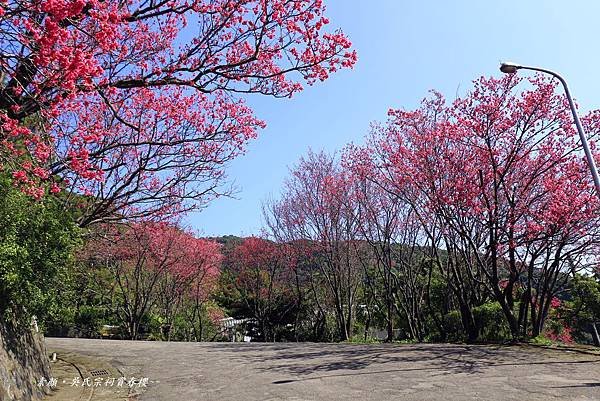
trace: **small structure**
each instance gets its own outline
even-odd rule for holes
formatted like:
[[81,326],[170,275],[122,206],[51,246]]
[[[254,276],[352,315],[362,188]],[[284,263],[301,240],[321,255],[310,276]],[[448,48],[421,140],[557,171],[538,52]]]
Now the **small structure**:
[[252,336],[251,327],[255,327],[258,323],[256,319],[248,318],[236,319],[232,317],[228,317],[219,320],[220,331],[222,336],[233,342],[251,342]]
[[99,331],[101,338],[106,339],[110,339],[119,338],[121,333],[121,328],[120,326],[112,325],[102,325]]

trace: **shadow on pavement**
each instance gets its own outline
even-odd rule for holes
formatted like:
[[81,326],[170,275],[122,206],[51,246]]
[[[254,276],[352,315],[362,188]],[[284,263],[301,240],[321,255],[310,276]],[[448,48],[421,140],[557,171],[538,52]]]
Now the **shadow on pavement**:
[[[367,375],[372,375],[403,372],[416,371],[430,371],[438,369],[449,369],[443,366],[439,366],[437,367],[415,368],[394,369],[351,373],[345,373],[328,375],[314,376],[297,379],[280,380],[272,382],[274,384],[285,384],[310,380],[352,376]],[[600,360],[595,361],[580,361],[570,362],[566,361],[558,362],[542,362],[494,364],[487,365],[486,367],[509,366],[538,365],[574,364],[591,363],[598,363]],[[561,386],[556,386],[551,388],[589,387],[600,387],[600,383],[586,383],[581,385]],[[472,373],[472,367],[468,367],[463,371],[458,372],[460,373]]]
[[551,387],[554,388],[582,388],[596,387],[600,387],[600,382],[596,382],[598,383],[586,383],[575,385],[555,386]]
[[[560,365],[599,363],[600,358],[587,358],[583,360],[560,360],[560,353],[528,349],[524,347],[463,345],[395,345],[391,344],[377,345],[336,344],[336,347],[329,347],[325,344],[305,344],[299,349],[291,343],[273,344],[256,343],[252,344],[224,344],[214,347],[214,352],[227,352],[229,357],[244,363],[251,363],[254,368],[269,372],[275,371],[301,377],[296,379],[275,381],[274,384],[284,384],[299,381],[330,377],[337,377],[357,375],[373,375],[392,372],[431,371],[436,375],[465,374],[474,374],[481,373],[490,368],[499,366]],[[332,373],[334,374],[303,377],[320,373]],[[399,367],[407,364],[411,367]]]

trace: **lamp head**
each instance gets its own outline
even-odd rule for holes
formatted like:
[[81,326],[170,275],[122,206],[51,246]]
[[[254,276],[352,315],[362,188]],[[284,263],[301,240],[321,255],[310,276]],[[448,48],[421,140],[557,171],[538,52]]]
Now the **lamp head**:
[[507,74],[512,74],[516,73],[520,66],[514,63],[510,62],[502,62],[500,66],[500,71]]

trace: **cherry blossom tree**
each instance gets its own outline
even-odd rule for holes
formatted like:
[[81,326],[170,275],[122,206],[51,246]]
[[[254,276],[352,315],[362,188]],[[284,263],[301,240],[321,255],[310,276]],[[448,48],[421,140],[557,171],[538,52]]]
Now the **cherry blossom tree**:
[[170,248],[170,257],[173,261],[159,280],[157,288],[157,300],[156,305],[164,322],[166,340],[170,340],[172,334],[175,330],[175,316],[182,311],[187,312],[188,324],[193,331],[197,331],[195,338],[202,339],[202,316],[203,308],[212,295],[217,289],[217,284],[222,257],[220,250],[220,245],[213,241],[195,238],[189,233],[179,231],[176,227],[171,227],[174,243]]
[[[223,313],[220,309],[209,302],[214,294],[218,291],[221,264],[224,258],[221,251],[221,245],[211,240],[201,239],[197,243],[200,255],[205,254],[198,259],[203,260],[201,268],[196,270],[195,274],[189,275],[187,280],[180,281],[181,284],[176,291],[179,309],[185,317],[187,325],[190,329],[190,333],[186,338],[195,341],[201,341],[204,337],[205,322],[204,315],[207,315],[209,323],[217,325],[219,319],[223,317]],[[169,334],[173,333],[173,328],[169,327]]]
[[7,0],[0,3],[0,154],[2,167],[25,192],[40,198],[46,191],[59,192],[65,186],[82,209],[81,226],[102,221],[173,214],[194,208],[227,191],[223,186],[224,167],[229,160],[244,152],[246,143],[255,137],[264,124],[243,101],[243,94],[262,94],[277,97],[289,97],[301,90],[304,82],[311,85],[341,68],[352,67],[357,57],[343,32],[327,30],[328,21],[322,0],[183,0],[165,1]]
[[262,338],[266,341],[276,340],[276,331],[278,327],[293,319],[297,305],[293,288],[293,264],[288,257],[288,244],[280,244],[258,237],[248,237],[233,250],[231,264],[235,270],[236,276],[235,284],[246,306],[258,323]]
[[[485,284],[489,292],[501,306],[515,338],[526,333],[528,315],[532,317],[534,334],[541,332],[551,301],[569,273],[573,273],[598,240],[598,206],[584,160],[578,152],[579,146],[564,97],[555,93],[556,83],[538,76],[524,82],[513,75],[502,79],[478,79],[471,93],[448,105],[438,93],[415,111],[390,110],[390,125],[372,140],[382,156],[381,165],[395,188],[415,205],[421,216],[436,219],[447,252],[459,256],[470,281]],[[593,132],[594,112],[586,120]],[[514,307],[518,299],[521,309],[515,314]],[[526,287],[519,293],[518,288],[524,280]]]
[[[366,148],[350,145],[345,150],[341,165],[350,172],[351,182],[351,194],[358,205],[357,222],[360,234],[359,238],[368,244],[371,252],[367,253],[368,258],[364,262],[365,274],[374,276],[365,281],[370,286],[369,297],[385,312],[387,327],[388,342],[394,340],[394,323],[397,313],[407,321],[411,337],[421,342],[424,338],[424,316],[423,311],[427,276],[421,261],[423,254],[420,248],[423,244],[422,226],[415,217],[413,207],[394,191],[386,187],[386,177],[382,176],[382,171],[377,168],[376,159],[371,152],[365,152]],[[382,293],[377,292],[378,287],[383,289]],[[375,274],[371,274],[373,265]]]
[[[333,157],[323,153],[310,153],[305,157],[301,158],[299,162],[291,171],[291,176],[285,183],[281,198],[273,203],[269,209],[271,226],[277,223],[279,234],[290,242],[305,244],[310,247],[315,258],[315,266],[323,279],[335,313],[339,339],[346,340],[351,337],[354,319],[356,314],[355,307],[362,276],[360,267],[356,205],[351,195],[349,178],[341,169]],[[320,304],[319,309],[326,308]]]
[[172,317],[183,296],[193,297],[201,302],[214,287],[214,279],[218,276],[221,258],[219,245],[209,240],[199,239],[175,226],[165,222],[137,222],[129,225],[115,225],[107,226],[105,235],[88,243],[85,253],[85,257],[92,268],[96,265],[105,266],[111,271],[116,284],[115,288],[118,300],[116,311],[117,317],[125,324],[130,339],[137,339],[140,333],[140,325],[147,312],[156,306],[169,307],[163,313],[167,318]]
[[296,314],[294,322],[294,337],[298,342],[302,333],[310,332],[312,340],[324,339],[327,315],[324,306],[317,277],[318,248],[312,241],[299,236],[296,227],[298,221],[289,218],[293,205],[282,200],[270,198],[262,204],[263,216],[269,237],[285,248],[285,257],[288,267],[293,274],[291,278],[295,295],[295,308]]

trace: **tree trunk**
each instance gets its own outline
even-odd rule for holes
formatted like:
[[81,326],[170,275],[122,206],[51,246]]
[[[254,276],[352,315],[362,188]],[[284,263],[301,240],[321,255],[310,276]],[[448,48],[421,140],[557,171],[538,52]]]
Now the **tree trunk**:
[[512,336],[513,341],[517,341],[520,336],[520,328],[519,323],[512,310],[512,309],[505,299],[501,297],[501,293],[497,293],[497,298],[501,306],[507,322],[508,322],[511,333],[511,338]]
[[393,322],[393,307],[391,299],[388,296],[387,305],[387,337],[386,342],[392,342],[394,338],[393,329],[394,329]]
[[479,335],[477,327],[474,321],[473,315],[469,307],[461,302],[460,308],[462,324],[465,331],[467,335],[467,343],[473,343],[477,341]]
[[371,321],[371,315],[368,307],[367,310],[367,318],[365,323],[364,336],[364,341],[366,341],[368,337]]
[[592,322],[591,324],[592,334],[594,344],[596,347],[600,347],[600,336],[597,329],[596,322]]

